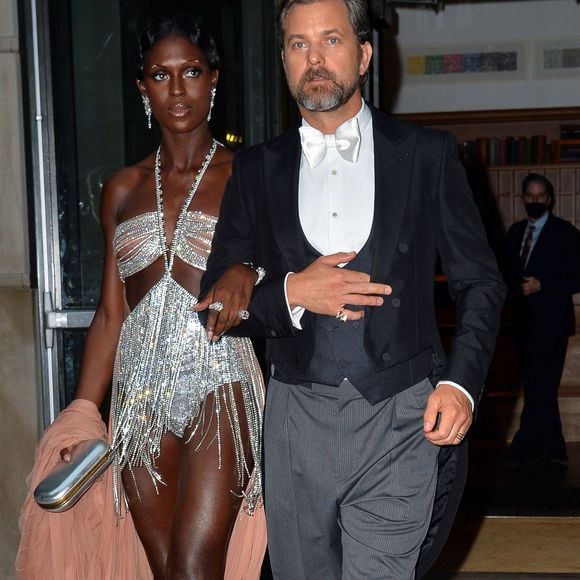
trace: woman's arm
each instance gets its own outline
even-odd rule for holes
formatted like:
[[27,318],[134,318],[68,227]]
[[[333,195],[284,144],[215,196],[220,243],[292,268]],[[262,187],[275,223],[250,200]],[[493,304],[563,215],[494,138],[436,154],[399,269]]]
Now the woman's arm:
[[112,242],[117,223],[118,203],[116,179],[114,178],[103,187],[100,215],[105,242],[104,268],[100,298],[95,315],[88,332],[84,345],[80,375],[74,399],[84,399],[94,402],[99,408],[111,384],[115,353],[126,310],[124,287],[118,273]]

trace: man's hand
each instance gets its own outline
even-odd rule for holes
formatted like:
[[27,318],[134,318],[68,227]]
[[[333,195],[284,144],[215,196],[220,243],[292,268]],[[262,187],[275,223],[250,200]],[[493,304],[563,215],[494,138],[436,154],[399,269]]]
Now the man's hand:
[[287,284],[287,293],[290,309],[300,306],[313,313],[335,316],[339,312],[349,320],[360,320],[364,315],[364,310],[352,310],[344,309],[345,305],[367,306],[379,306],[383,304],[382,295],[390,295],[393,289],[385,284],[371,283],[369,274],[336,267],[340,264],[349,262],[356,256],[355,252],[341,252],[320,257],[305,269],[288,277]]
[[[226,332],[241,322],[240,311],[247,311],[253,291],[257,276],[256,272],[248,265],[240,264],[232,264],[224,273],[208,292],[204,298],[197,303],[195,311],[202,311],[209,308],[206,328],[208,338],[215,342]],[[224,307],[220,310],[212,309],[209,305],[218,303]]]
[[471,403],[465,394],[453,386],[443,383],[437,387],[429,397],[424,415],[424,425],[425,437],[432,443],[439,446],[448,445],[457,445],[463,440],[472,422],[472,416]]
[[541,289],[541,285],[540,280],[535,277],[524,277],[524,282],[520,285],[521,291],[524,296],[528,296],[535,293],[539,292]]

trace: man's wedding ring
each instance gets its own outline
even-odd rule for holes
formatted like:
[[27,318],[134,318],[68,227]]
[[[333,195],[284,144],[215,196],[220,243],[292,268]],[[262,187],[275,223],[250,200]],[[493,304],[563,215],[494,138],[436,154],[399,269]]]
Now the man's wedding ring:
[[336,318],[337,319],[343,322],[346,322],[348,319],[348,317],[346,313],[344,313],[344,307],[341,307],[338,311],[335,316]]
[[207,307],[211,310],[213,310],[217,312],[221,312],[223,310],[224,306],[222,302],[217,301],[212,303]]
[[460,440],[460,441],[464,441],[463,440],[465,436],[463,433],[459,432],[458,432],[456,436],[456,438]]
[[238,315],[241,320],[248,320],[250,315],[249,311],[245,309],[241,309],[238,311]]

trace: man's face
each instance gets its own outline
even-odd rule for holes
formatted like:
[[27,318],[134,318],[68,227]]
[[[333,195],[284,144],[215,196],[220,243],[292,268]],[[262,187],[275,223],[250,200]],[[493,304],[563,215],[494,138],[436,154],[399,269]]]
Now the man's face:
[[533,220],[537,219],[543,215],[548,208],[550,197],[546,192],[545,187],[542,183],[532,181],[527,186],[526,191],[523,195],[523,199],[528,216]]
[[372,51],[369,43],[360,44],[349,21],[346,7],[341,0],[322,0],[308,5],[296,5],[289,11],[285,33],[283,51],[283,61],[290,92],[300,106],[310,111],[332,111],[347,103],[359,89],[359,77],[367,71]]

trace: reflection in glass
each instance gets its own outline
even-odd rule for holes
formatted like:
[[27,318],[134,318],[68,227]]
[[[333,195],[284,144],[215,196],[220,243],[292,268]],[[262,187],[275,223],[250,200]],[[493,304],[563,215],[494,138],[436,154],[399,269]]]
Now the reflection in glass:
[[168,0],[161,7],[159,2],[131,2],[115,0],[103,0],[99,2],[56,0],[50,4],[53,94],[58,193],[58,211],[61,270],[61,308],[95,308],[98,301],[102,266],[103,245],[99,219],[100,194],[103,184],[116,170],[140,160],[152,151],[159,139],[157,126],[148,131],[142,105],[135,82],[137,36],[150,18],[163,14],[184,13],[203,21],[216,37],[222,64],[212,128],[216,137],[228,146],[239,146],[240,142],[226,139],[227,134],[235,135],[243,142],[242,117],[241,55],[238,29],[240,6],[235,0],[197,1],[183,2]]

